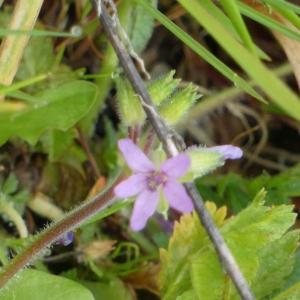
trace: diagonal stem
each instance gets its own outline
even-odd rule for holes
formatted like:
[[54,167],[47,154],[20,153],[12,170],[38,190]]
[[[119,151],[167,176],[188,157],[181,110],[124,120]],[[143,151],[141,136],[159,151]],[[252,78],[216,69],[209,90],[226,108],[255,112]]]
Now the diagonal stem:
[[[94,0],[98,16],[105,32],[115,50],[121,64],[127,77],[130,81],[135,92],[140,96],[140,100],[147,116],[163,146],[166,153],[169,157],[175,156],[179,153],[177,136],[170,130],[158,114],[149,94],[140,75],[139,74],[133,61],[123,43],[122,39],[119,37],[118,18],[116,14],[110,15],[107,11],[107,5],[114,13],[116,10],[112,0],[104,0],[106,5],[103,4],[101,0]],[[206,209],[204,203],[195,186],[194,183],[186,183],[185,187],[189,193],[193,201],[196,210],[199,215],[200,219],[208,234],[213,244],[221,262],[224,268],[234,283],[242,299],[249,300],[255,299],[231,252],[213,221],[210,215]]]
[[45,230],[27,247],[12,259],[9,264],[3,267],[0,272],[0,289],[6,285],[10,279],[14,277],[17,273],[36,259],[43,253],[44,249],[50,246],[66,233],[76,228],[90,218],[106,208],[115,201],[113,193],[113,189],[117,183],[122,180],[122,174],[119,174],[112,184],[105,190],[96,195],[93,199],[87,201],[69,213],[62,219],[56,223],[53,223],[49,228]]

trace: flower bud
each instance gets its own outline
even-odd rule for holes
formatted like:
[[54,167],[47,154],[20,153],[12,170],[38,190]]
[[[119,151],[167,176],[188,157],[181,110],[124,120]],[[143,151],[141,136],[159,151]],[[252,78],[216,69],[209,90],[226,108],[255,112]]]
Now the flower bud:
[[145,114],[141,105],[140,101],[131,86],[127,79],[119,77],[114,80],[116,80],[117,91],[118,109],[120,118],[122,122],[126,126],[130,126],[141,125],[145,122]]
[[160,105],[162,101],[169,97],[178,85],[180,83],[180,79],[173,79],[175,72],[174,70],[156,80],[151,83],[148,88],[148,91],[155,105]]
[[188,173],[185,177],[184,180],[193,179],[203,176],[212,171],[218,167],[223,166],[226,160],[230,159],[231,160],[239,159],[243,156],[243,151],[238,147],[230,145],[220,145],[222,146],[208,147],[192,147],[186,150],[186,153],[189,157],[191,161],[190,169]]
[[192,173],[193,179],[203,176],[207,174],[212,171],[218,167],[223,166],[225,161],[223,155],[216,151],[211,151],[210,148],[202,147],[194,147],[192,148],[187,150],[186,152],[190,158],[191,162],[191,165],[189,173]]
[[197,87],[190,83],[189,85],[175,94],[170,98],[164,101],[160,107],[159,106],[159,111],[163,119],[164,118],[168,125],[175,125],[180,122],[185,115],[192,106],[196,100],[200,98],[201,95],[197,92]]

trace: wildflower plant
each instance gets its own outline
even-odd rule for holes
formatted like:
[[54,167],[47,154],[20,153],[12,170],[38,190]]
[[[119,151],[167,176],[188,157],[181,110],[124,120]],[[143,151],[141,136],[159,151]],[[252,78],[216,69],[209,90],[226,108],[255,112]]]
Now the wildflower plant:
[[[243,150],[233,145],[219,145],[212,147],[194,145],[191,138],[186,148],[182,138],[175,132],[179,127],[181,132],[200,120],[199,113],[210,118],[212,110],[227,105],[233,94],[224,93],[226,101],[219,98],[220,92],[213,76],[207,80],[206,65],[200,73],[206,75],[203,81],[190,76],[194,82],[182,82],[174,70],[150,80],[139,53],[146,46],[157,19],[187,46],[233,82],[235,91],[239,89],[264,102],[261,92],[278,107],[268,111],[268,119],[276,110],[276,120],[291,118],[299,121],[300,109],[298,96],[276,76],[292,73],[274,73],[260,61],[270,57],[253,42],[241,14],[268,24],[287,53],[292,64],[297,61],[296,54],[286,50],[296,47],[300,37],[299,7],[285,0],[237,1],[196,1],[179,0],[180,14],[186,10],[185,18],[190,14],[194,19],[186,19],[178,25],[187,25],[183,30],[157,10],[158,0],[122,0],[116,8],[113,0],[94,0],[94,6],[88,1],[64,1],[58,6],[45,4],[39,29],[33,29],[44,0],[25,1],[17,0],[13,8],[10,0],[0,15],[0,26],[8,25],[1,38],[0,65],[1,101],[0,145],[4,145],[0,156],[0,299],[87,300],[103,299],[130,300],[140,297],[134,290],[143,287],[166,300],[202,299],[207,300],[300,299],[298,230],[292,230],[296,217],[293,206],[288,203],[290,197],[300,197],[299,166],[275,176],[264,175],[255,180],[233,174],[204,176],[223,166],[227,160],[241,159]],[[199,42],[184,31],[192,28],[195,38],[201,26],[234,60],[253,82],[229,67]],[[50,19],[51,25],[60,24],[60,29],[72,26],[70,32],[48,32]],[[115,110],[118,120],[105,110],[105,100],[110,100],[109,112]],[[84,66],[77,56],[92,64],[74,71],[75,65]],[[287,36],[295,37],[291,47],[286,41]],[[230,204],[233,197],[238,206],[235,211]],[[165,1],[165,9],[172,8],[172,1]],[[201,99],[199,83],[207,98]],[[282,26],[288,20],[295,29]],[[185,74],[185,60],[180,69],[180,74]],[[96,25],[94,17],[100,20],[101,31]],[[186,51],[186,60],[195,57]],[[72,265],[63,264],[72,257]],[[55,13],[61,6],[62,10],[56,18]],[[80,34],[74,34],[75,28],[80,29]],[[130,215],[122,214],[124,208]],[[62,259],[62,266],[55,267]],[[244,195],[248,199],[241,204]],[[247,101],[237,105],[248,105]],[[94,74],[89,73],[99,67]]]
[[[168,204],[162,206],[168,208],[168,206],[182,213],[193,211],[193,204],[183,185],[179,182],[190,169],[193,169],[196,174],[202,173],[213,170],[217,165],[228,159],[237,159],[242,157],[242,149],[229,145],[218,146],[209,148],[195,149],[168,159],[163,162],[160,166],[155,166],[140,148],[130,139],[123,139],[118,142],[119,149],[126,163],[133,173],[131,176],[117,185],[114,190],[115,195],[120,198],[124,198],[136,196],[133,210],[130,221],[130,225],[133,230],[137,231],[144,228],[148,219],[153,215],[160,201]],[[207,161],[206,157],[212,155],[214,160]]]

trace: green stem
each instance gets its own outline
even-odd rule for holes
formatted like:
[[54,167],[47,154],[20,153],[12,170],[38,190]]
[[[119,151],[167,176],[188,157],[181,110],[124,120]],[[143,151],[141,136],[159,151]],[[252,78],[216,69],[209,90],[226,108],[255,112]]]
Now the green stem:
[[[10,85],[12,83],[16,73],[18,69],[19,64],[22,57],[27,44],[30,37],[29,35],[17,36],[19,35],[8,35],[3,41],[0,48],[0,84],[6,85]],[[11,30],[32,30],[35,24],[44,0],[18,0],[16,4],[14,9],[12,18],[8,28]]]
[[19,214],[12,205],[12,204],[5,200],[6,199],[1,198],[0,201],[0,213],[2,213],[12,222],[13,222],[21,238],[25,238],[28,237],[28,231],[25,223],[21,216]]
[[29,79],[23,80],[25,81],[20,81],[16,83],[9,86],[5,86],[1,88],[0,89],[0,96],[5,95],[9,93],[13,92],[22,88],[32,85],[36,83],[45,80],[47,77],[48,79],[49,74],[40,74],[42,75],[38,75]]

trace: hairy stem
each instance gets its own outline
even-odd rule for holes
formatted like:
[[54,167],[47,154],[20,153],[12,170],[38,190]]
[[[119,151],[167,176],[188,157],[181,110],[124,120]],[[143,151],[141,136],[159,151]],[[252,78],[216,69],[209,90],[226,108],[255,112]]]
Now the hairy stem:
[[113,187],[121,180],[121,176],[119,175],[112,185],[89,201],[84,203],[80,206],[69,213],[62,219],[56,223],[54,223],[39,235],[34,242],[13,258],[11,262],[0,271],[0,288],[4,286],[9,280],[28,264],[32,263],[34,259],[38,257],[46,247],[48,247],[55,242],[66,233],[76,228],[85,221],[104,209],[114,201],[113,196]]
[[[115,50],[126,75],[131,83],[133,88],[138,95],[145,112],[157,135],[161,142],[166,153],[170,157],[179,154],[178,145],[182,144],[175,134],[168,128],[157,112],[155,107],[142,79],[135,66],[132,59],[118,34],[120,31],[118,17],[115,15],[109,15],[106,9],[108,3],[112,7],[111,11],[116,11],[112,0],[107,0],[105,5],[99,0],[95,0],[95,4],[100,21],[106,34]],[[195,186],[194,183],[187,183],[185,186],[193,201],[196,210],[199,215],[201,221],[213,243],[220,260],[224,268],[234,283],[242,299],[251,300],[255,299],[250,289],[233,256],[207,210],[204,203]]]

